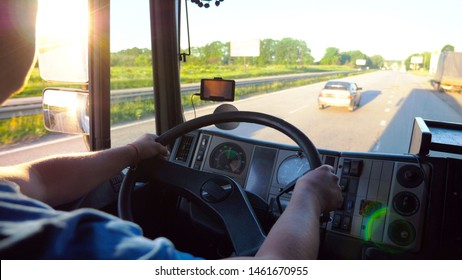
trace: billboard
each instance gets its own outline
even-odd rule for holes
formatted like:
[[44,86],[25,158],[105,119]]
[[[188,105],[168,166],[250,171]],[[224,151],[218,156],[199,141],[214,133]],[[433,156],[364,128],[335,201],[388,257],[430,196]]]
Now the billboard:
[[413,64],[422,64],[423,62],[423,56],[412,56],[411,59],[410,63]]
[[257,40],[253,40],[239,41],[231,42],[230,47],[231,47],[230,54],[233,57],[256,57],[260,55],[260,40],[256,39]]
[[356,65],[361,66],[365,66],[366,64],[366,59],[357,59],[356,61]]

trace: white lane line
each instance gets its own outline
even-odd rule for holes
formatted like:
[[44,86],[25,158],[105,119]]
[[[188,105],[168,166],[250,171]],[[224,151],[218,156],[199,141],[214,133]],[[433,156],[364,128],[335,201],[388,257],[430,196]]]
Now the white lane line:
[[[82,138],[82,135],[79,135],[75,136],[64,136],[63,138],[57,139],[35,144],[22,147],[3,151],[4,152],[0,152],[0,156],[8,155],[8,154],[25,151],[28,150],[42,147],[44,146],[56,144],[80,138]],[[111,131],[115,131],[142,124],[152,122],[156,119],[154,118],[153,118],[141,121],[123,125],[111,127]]]
[[387,124],[388,123],[384,120],[383,120],[380,122],[380,126],[386,126]]
[[78,136],[74,136],[61,138],[56,140],[53,140],[36,144],[19,148],[8,150],[1,152],[0,151],[0,156],[1,156],[17,152],[20,152],[25,151],[31,149],[38,148],[49,145],[55,144],[72,140],[77,138],[81,138],[83,136],[79,135]]
[[304,105],[306,106],[303,106],[295,110],[289,111],[289,114],[292,114],[302,110],[308,107],[308,105]]
[[385,112],[389,113],[387,112],[390,112],[390,110],[391,109],[387,108],[386,107]]

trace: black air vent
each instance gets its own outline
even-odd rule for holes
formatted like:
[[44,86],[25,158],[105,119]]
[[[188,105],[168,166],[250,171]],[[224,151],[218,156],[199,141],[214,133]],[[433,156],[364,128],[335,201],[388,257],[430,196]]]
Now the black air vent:
[[192,143],[195,137],[186,135],[182,137],[179,147],[177,151],[175,159],[178,161],[186,162],[188,160],[188,156],[190,152]]

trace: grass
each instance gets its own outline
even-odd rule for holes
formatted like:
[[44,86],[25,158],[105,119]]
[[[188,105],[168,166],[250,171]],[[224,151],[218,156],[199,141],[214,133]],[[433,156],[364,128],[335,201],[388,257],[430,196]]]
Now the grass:
[[408,72],[418,76],[433,78],[433,74],[430,74],[428,70],[420,69],[422,70],[409,70]]
[[42,137],[48,133],[44,126],[43,121],[42,115],[33,115],[31,116],[16,116],[10,119],[0,120],[0,143],[3,145],[7,145],[22,141],[26,141],[31,140]]
[[[336,71],[347,71],[353,69],[343,66],[293,66],[289,67],[283,66],[274,66],[262,68],[248,67],[246,72],[242,72],[242,66],[235,65],[226,67],[215,66],[203,67],[188,66],[181,69],[181,83],[196,83],[205,77],[214,77],[219,76],[228,79],[235,79],[264,76],[300,73]],[[6,120],[0,120],[0,146],[39,138],[48,133],[43,126],[42,114],[33,116],[19,116]],[[149,67],[112,67],[111,72],[111,89],[117,89],[136,88],[152,86],[152,72]],[[147,99],[143,100],[140,98],[131,102],[111,104],[111,125],[136,120],[153,116],[155,111],[153,99]],[[302,79],[293,81],[279,82],[236,88],[236,100],[256,94],[267,93],[314,83],[347,76],[346,74]],[[51,84],[40,79],[38,70],[34,68],[28,85],[23,92],[15,97],[40,96],[43,88],[53,86],[71,86],[67,84]],[[182,103],[185,109],[192,108],[191,95],[182,95]],[[200,106],[207,103],[196,99],[193,105]]]
[[116,124],[129,121],[138,120],[142,119],[142,118],[150,116],[154,116],[154,99],[146,99],[142,100],[141,98],[137,98],[133,101],[123,103],[111,104],[111,124]]
[[[218,66],[214,65],[204,66],[182,65],[180,70],[181,84],[192,83],[198,83],[203,78],[222,77],[228,79],[237,79],[288,74],[321,72],[332,71],[348,71],[353,69],[349,67],[335,65],[327,66],[314,65],[306,66],[288,66],[276,65],[264,67],[247,66],[244,73],[242,65]],[[119,67],[111,67],[111,89],[124,89],[149,87],[153,85],[152,78],[152,70],[150,66],[136,67]],[[31,74],[28,84],[22,92],[15,96],[15,98],[41,96],[43,89],[47,87],[75,87],[76,84],[48,82],[41,79],[38,68],[34,68]]]

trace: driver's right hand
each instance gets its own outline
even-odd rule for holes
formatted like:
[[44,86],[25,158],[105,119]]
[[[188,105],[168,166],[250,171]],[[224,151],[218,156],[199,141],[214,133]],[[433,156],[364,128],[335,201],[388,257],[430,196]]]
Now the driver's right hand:
[[334,168],[329,165],[323,165],[309,172],[298,179],[294,191],[294,195],[306,195],[311,199],[316,198],[322,212],[327,212],[332,211],[342,204],[343,200],[341,189],[339,182],[339,177],[334,172]]

